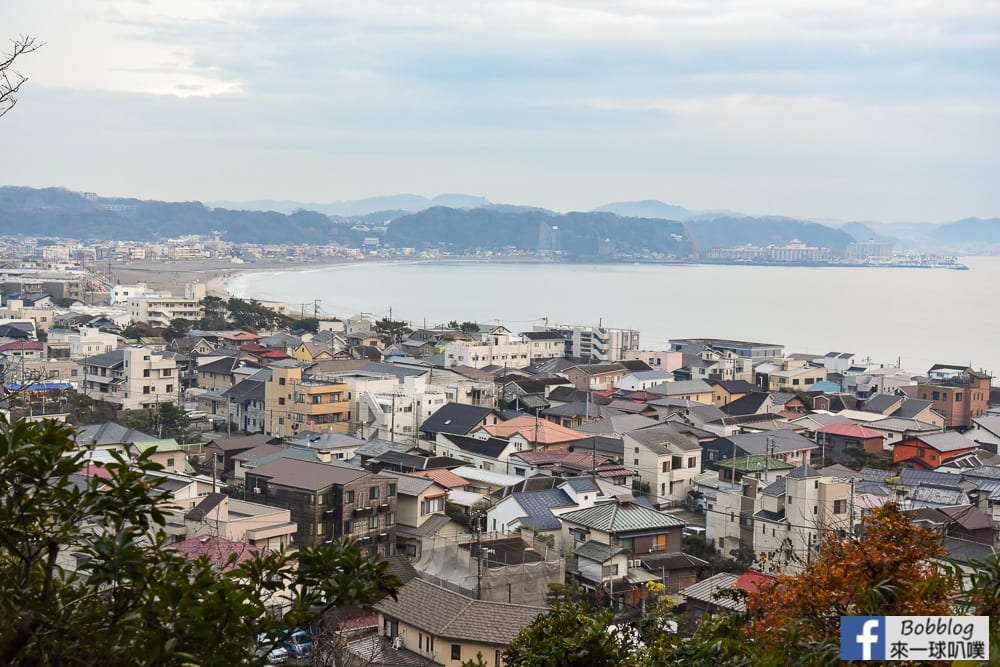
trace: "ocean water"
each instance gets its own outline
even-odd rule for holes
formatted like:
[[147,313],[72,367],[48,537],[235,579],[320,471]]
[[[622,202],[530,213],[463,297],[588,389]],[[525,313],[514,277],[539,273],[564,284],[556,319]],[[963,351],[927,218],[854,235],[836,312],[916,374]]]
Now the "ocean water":
[[313,299],[319,299],[322,313],[344,317],[362,312],[408,320],[416,327],[454,320],[504,324],[517,332],[545,322],[604,325],[639,329],[643,349],[666,349],[670,338],[715,337],[785,344],[786,352],[851,352],[879,363],[901,363],[905,369],[923,373],[933,363],[971,364],[978,369],[1000,372],[1000,297],[1000,257],[974,257],[961,259],[971,270],[878,268],[622,264],[557,264],[484,261],[356,263],[323,268],[239,274],[226,283],[236,296],[303,304],[311,314]]

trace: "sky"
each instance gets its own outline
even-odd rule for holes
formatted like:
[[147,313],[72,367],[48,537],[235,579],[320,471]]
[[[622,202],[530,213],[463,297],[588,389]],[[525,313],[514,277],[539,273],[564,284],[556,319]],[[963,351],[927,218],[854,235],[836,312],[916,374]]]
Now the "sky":
[[696,209],[720,209],[836,220],[933,221],[1000,215],[1000,3],[995,0],[538,0],[369,0],[256,2],[236,0],[7,0],[0,1],[0,40],[31,34],[46,45],[15,64],[28,78],[15,108],[0,120],[5,157],[0,163],[0,184],[49,187],[170,201],[278,199],[327,202],[399,193],[481,195],[494,202],[542,206],[560,211],[585,210],[613,201],[655,199]]

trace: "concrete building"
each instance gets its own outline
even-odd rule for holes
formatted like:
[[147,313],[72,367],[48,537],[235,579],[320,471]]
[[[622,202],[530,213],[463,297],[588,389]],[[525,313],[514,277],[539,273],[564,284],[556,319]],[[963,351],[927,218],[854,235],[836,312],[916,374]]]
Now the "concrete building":
[[629,352],[640,350],[640,335],[639,330],[607,327],[600,324],[596,326],[586,325],[552,324],[554,325],[536,326],[534,331],[558,331],[566,341],[566,357],[590,363],[605,363],[623,360]]
[[928,372],[927,380],[919,384],[916,397],[933,402],[933,409],[944,415],[946,428],[966,429],[972,426],[972,420],[987,413],[992,378],[988,374],[976,371],[970,367],[957,365],[935,364]]
[[175,297],[171,295],[157,295],[148,293],[129,298],[128,302],[129,312],[133,322],[146,322],[157,327],[169,327],[172,319],[184,319],[192,321],[201,319],[204,315],[201,303],[204,298],[205,286],[199,283],[190,283],[185,287],[185,297]]
[[177,403],[180,386],[176,361],[172,355],[153,352],[147,348],[127,347],[115,351],[90,357],[85,360],[84,380],[81,390],[89,397],[114,403],[121,409],[140,409],[154,407],[160,403]]
[[513,342],[507,334],[487,334],[483,340],[475,341],[456,340],[447,342],[444,346],[444,364],[447,369],[453,366],[469,366],[475,368],[483,368],[487,366],[503,366],[509,368],[523,368],[531,365],[532,342]]
[[77,360],[114,351],[118,346],[118,336],[92,327],[81,327],[76,331],[61,329],[54,329],[49,332],[47,343],[50,353],[50,357],[67,358]]
[[264,384],[265,393],[264,398],[264,432],[269,435],[280,436],[290,436],[299,431],[334,432],[348,432],[350,424],[350,403],[347,396],[348,388],[346,384],[303,377],[303,368],[310,364],[291,360],[283,360],[270,365],[271,376]]

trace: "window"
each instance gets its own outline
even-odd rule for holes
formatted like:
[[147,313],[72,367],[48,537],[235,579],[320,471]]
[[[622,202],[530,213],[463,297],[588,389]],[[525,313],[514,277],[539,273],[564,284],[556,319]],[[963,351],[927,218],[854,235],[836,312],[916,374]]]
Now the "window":
[[284,377],[280,377],[279,379],[278,377],[278,384],[282,386],[283,386],[286,384],[286,380]]
[[166,393],[171,394],[173,393],[173,386],[169,384],[167,384],[165,389]]
[[375,516],[370,517],[368,525],[369,529],[373,530],[378,528],[379,524],[379,519],[378,515],[373,515]]
[[346,520],[344,523],[344,534],[351,534],[354,530],[354,520]]
[[387,497],[391,497],[396,495],[396,484],[394,483],[390,483],[387,487]]
[[144,386],[143,389],[143,394],[147,394],[146,395],[150,394],[150,387],[148,386]]
[[429,514],[437,512],[444,512],[444,497],[442,497],[427,499],[422,502],[421,507],[421,514]]
[[175,462],[174,458],[168,458],[166,464],[168,468],[172,468],[174,466]]
[[144,369],[143,372],[143,377],[146,378],[150,377],[150,369]]
[[955,402],[959,402],[963,400],[963,393],[959,392],[955,394]]
[[369,488],[369,499],[375,500],[379,498],[379,487],[375,486]]
[[637,466],[639,465],[639,459],[635,458],[637,459],[634,459],[634,465]]
[[171,377],[172,373],[172,369],[163,369],[161,375],[163,377]]
[[667,546],[666,542],[667,534],[654,535],[651,546],[651,551],[660,551],[665,550]]
[[637,447],[634,448],[634,453],[637,454],[639,453],[639,448]]
[[344,503],[355,503],[355,490],[346,490],[344,493]]
[[846,498],[841,500],[835,500],[833,506],[833,510],[834,514],[841,514],[846,513],[847,509],[847,502]]
[[939,400],[941,396],[940,392],[938,391],[934,391],[933,390],[932,395],[933,400]]
[[285,405],[285,398],[283,397],[279,397],[278,400],[278,404],[281,405]]
[[662,467],[661,472],[669,472],[670,470],[670,462],[665,460],[662,463]]
[[688,463],[687,467],[690,468],[695,468],[697,464],[697,458],[695,457],[689,457],[688,459]]
[[390,512],[385,515],[385,523],[386,527],[394,525],[395,521],[395,517],[394,512]]
[[461,660],[461,644],[451,644],[451,660]]

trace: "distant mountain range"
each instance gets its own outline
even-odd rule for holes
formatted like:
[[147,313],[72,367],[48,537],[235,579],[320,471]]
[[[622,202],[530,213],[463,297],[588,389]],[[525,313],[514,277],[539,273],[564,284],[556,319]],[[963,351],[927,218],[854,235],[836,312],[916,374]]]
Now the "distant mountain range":
[[85,195],[60,188],[42,188],[0,187],[0,230],[7,234],[76,238],[150,241],[192,234],[214,234],[231,242],[341,244],[357,247],[367,238],[377,237],[381,244],[393,247],[436,248],[461,252],[478,249],[557,252],[569,257],[586,258],[655,253],[679,256],[720,246],[785,244],[796,239],[808,245],[826,246],[841,253],[850,242],[872,239],[893,244],[897,249],[922,249],[938,253],[1000,252],[1000,219],[966,219],[944,224],[849,222],[836,227],[810,220],[775,216],[754,217],[726,211],[696,211],[654,200],[611,203],[589,212],[559,213],[536,207],[492,203],[482,197],[462,194],[439,195],[433,199],[407,194],[321,204],[290,201],[214,202],[211,207],[198,202],[167,202]]

